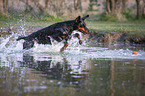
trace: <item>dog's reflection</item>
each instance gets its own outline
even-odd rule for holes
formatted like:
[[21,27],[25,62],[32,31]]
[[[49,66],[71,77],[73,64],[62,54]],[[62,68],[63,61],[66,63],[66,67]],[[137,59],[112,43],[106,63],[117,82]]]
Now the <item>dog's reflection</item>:
[[[81,82],[87,79],[88,77],[88,69],[82,68],[82,63],[81,59],[80,61],[71,62],[73,61],[67,61],[67,58],[64,57],[60,55],[49,55],[51,56],[38,55],[36,56],[28,54],[24,54],[23,57],[23,62],[21,62],[21,66],[23,67],[27,67],[30,68],[35,69],[37,74],[38,74],[37,71],[42,72],[39,74],[46,74],[41,76],[44,77],[48,79],[51,79],[62,80],[68,83],[75,83],[81,81]],[[74,65],[73,67],[73,63],[75,63]]]

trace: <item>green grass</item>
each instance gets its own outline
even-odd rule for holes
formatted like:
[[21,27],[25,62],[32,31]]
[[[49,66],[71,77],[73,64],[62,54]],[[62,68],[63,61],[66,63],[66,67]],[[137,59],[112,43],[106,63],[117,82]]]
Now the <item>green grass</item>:
[[131,34],[140,35],[145,35],[145,22],[143,21],[133,21],[119,22],[114,22],[106,21],[108,22],[100,21],[88,21],[87,24],[88,28],[92,31],[99,32],[104,32],[108,33],[113,32],[123,32]]
[[[145,35],[145,21],[125,21],[119,22],[103,21],[86,21],[87,26],[91,31],[98,32],[104,32],[108,33],[113,32],[123,32],[131,34],[138,36]],[[24,17],[26,16],[15,16],[17,17],[12,16],[8,17],[2,16],[0,16],[0,27],[12,27],[10,26],[19,27],[21,26],[26,27],[45,27],[57,22],[62,21],[63,21],[59,16],[58,18],[53,16],[45,15],[45,16],[37,18],[33,18],[30,16]]]
[[12,26],[16,27],[14,26],[18,27],[21,26],[26,27],[30,26],[39,27],[44,27],[49,25],[53,23],[63,21],[60,17],[51,16],[46,14],[47,15],[41,16],[37,16],[37,17],[30,15],[24,16],[26,15],[14,15],[10,14],[12,15],[7,16],[9,17],[0,15],[0,27],[8,27]]

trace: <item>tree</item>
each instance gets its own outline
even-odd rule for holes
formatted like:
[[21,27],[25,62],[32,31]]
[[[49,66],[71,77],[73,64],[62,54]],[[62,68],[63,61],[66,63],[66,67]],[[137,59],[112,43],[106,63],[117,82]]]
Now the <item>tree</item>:
[[74,9],[77,10],[80,8],[81,9],[82,9],[81,2],[81,0],[74,0]]
[[45,13],[44,12],[43,6],[39,3],[39,0],[32,0],[36,6],[39,10],[39,13],[41,14]]
[[5,14],[7,17],[8,13],[8,0],[5,0]]
[[106,0],[106,11],[108,14],[113,13],[114,13],[115,9],[115,0]]
[[0,14],[4,15],[2,14],[4,14],[3,9],[3,0],[0,0]]
[[106,11],[108,14],[112,13],[110,14],[114,13],[113,14],[119,10],[121,10],[121,12],[125,11],[125,3],[129,0],[106,0]]
[[45,13],[48,7],[49,0],[45,0],[45,6],[44,11]]
[[125,4],[127,0],[122,0],[122,10],[125,11]]
[[0,0],[0,14],[5,15],[7,16],[8,14],[8,0]]
[[7,16],[8,14],[8,0],[3,0],[3,10],[5,15]]
[[137,8],[137,19],[142,19],[145,15],[144,10],[145,12],[145,0],[136,0]]
[[29,5],[28,0],[25,0],[26,8],[25,7],[25,12],[28,12],[29,8]]
[[88,0],[90,1],[89,5],[89,9],[88,7],[89,11],[94,11],[93,7],[96,6],[98,6],[97,2],[98,4],[98,0]]

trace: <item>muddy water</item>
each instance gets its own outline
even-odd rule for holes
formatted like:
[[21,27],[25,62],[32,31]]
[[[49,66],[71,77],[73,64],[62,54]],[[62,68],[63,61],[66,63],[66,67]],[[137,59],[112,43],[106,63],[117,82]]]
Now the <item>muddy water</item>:
[[[0,96],[145,96],[145,54],[144,45],[128,45],[106,44],[90,43],[88,44],[84,42],[82,46],[78,45],[77,40],[73,40],[69,42],[70,44],[68,48],[62,53],[59,52],[60,48],[61,48],[62,44],[53,44],[52,46],[48,45],[41,45],[35,44],[35,47],[30,50],[22,50],[22,41],[19,42],[15,41],[16,34],[14,34],[6,38],[0,38]],[[140,54],[136,55],[132,54],[133,51],[136,51]]]

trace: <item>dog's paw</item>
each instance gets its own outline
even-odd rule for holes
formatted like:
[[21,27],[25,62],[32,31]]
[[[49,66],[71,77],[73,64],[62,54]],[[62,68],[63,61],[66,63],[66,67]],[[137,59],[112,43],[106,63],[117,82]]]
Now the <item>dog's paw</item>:
[[68,44],[65,44],[64,47],[63,46],[60,50],[60,52],[62,52],[67,48]]
[[64,48],[62,48],[61,47],[60,52],[63,52],[64,50]]

